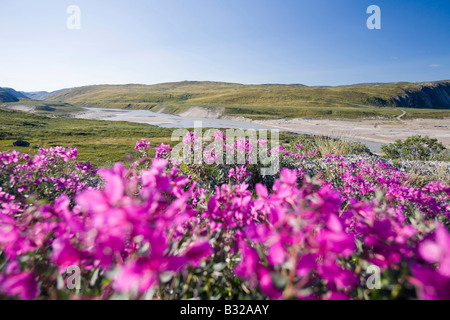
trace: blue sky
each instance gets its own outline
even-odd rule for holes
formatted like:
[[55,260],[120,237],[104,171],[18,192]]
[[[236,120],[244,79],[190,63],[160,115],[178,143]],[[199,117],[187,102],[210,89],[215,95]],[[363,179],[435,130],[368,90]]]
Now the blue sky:
[[[450,79],[450,1],[384,0],[135,0],[69,0],[0,0],[0,85],[26,91],[51,90],[93,84],[155,83],[188,80],[207,80],[246,83],[300,83],[310,85],[335,85],[370,82],[423,81]],[[68,5],[78,5],[81,11],[81,30],[69,30],[65,24],[69,16],[66,12]],[[365,24],[370,15],[366,13],[368,5],[378,5],[381,9],[381,30],[369,30]]]

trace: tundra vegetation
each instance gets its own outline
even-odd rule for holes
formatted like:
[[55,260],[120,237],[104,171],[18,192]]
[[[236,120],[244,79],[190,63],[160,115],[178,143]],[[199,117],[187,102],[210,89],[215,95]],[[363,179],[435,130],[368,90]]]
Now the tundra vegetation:
[[[152,134],[163,134],[165,129],[135,127],[130,124],[119,124],[117,135],[142,133],[135,146],[136,157],[127,164],[118,161],[108,168],[78,161],[78,149],[71,147],[37,148],[33,154],[16,151],[0,152],[0,297],[7,299],[359,299],[450,299],[450,262],[449,203],[450,187],[441,181],[434,181],[418,186],[410,182],[408,174],[382,161],[370,161],[363,157],[356,162],[347,161],[342,155],[329,153],[322,154],[312,140],[296,140],[268,151],[280,159],[281,169],[275,176],[262,176],[259,165],[251,164],[250,154],[253,149],[269,142],[262,139],[253,144],[246,138],[227,141],[222,131],[217,131],[214,137],[219,149],[212,149],[200,142],[194,132],[188,132],[182,141],[188,150],[200,149],[207,160],[203,166],[173,160],[170,145],[144,139]],[[216,164],[215,160],[221,148],[245,155],[244,165]],[[62,123],[32,117],[42,125],[42,137],[64,127]],[[85,139],[99,139],[109,131],[99,122],[89,122],[92,136],[87,135]],[[73,132],[77,132],[77,122],[71,122]]]
[[[398,140],[394,143],[382,146],[382,150],[388,158],[399,160],[418,160],[427,161],[435,159],[443,160],[448,156],[448,150],[436,139],[432,139],[428,137],[423,137],[421,135],[408,137],[405,141]],[[448,157],[445,161],[449,161]]]

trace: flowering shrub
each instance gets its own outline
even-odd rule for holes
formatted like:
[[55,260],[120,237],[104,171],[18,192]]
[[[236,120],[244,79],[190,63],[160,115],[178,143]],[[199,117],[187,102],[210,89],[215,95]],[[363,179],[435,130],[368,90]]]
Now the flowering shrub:
[[39,207],[29,207],[19,216],[14,217],[8,212],[1,215],[2,223],[0,234],[0,246],[4,260],[0,282],[0,291],[8,296],[29,299],[39,296],[54,298],[62,298],[66,293],[65,288],[57,287],[52,282],[65,273],[68,267],[75,265],[83,270],[82,279],[91,279],[95,275],[100,283],[97,287],[86,289],[87,294],[109,299],[112,292],[126,292],[132,297],[138,297],[157,286],[162,274],[179,271],[188,264],[196,265],[202,257],[209,255],[210,247],[207,241],[200,239],[186,239],[182,242],[173,239],[176,227],[197,212],[187,204],[193,189],[183,190],[188,180],[175,176],[175,171],[165,172],[166,160],[155,160],[149,170],[141,171],[139,177],[133,169],[128,170],[119,163],[112,169],[101,169],[100,174],[105,181],[103,189],[89,189],[79,192],[75,197],[75,206],[71,208],[69,198],[63,194],[52,203]]
[[388,164],[378,161],[370,163],[363,159],[356,163],[347,163],[335,156],[333,159],[328,158],[325,170],[329,173],[327,174],[338,178],[331,179],[333,185],[348,199],[354,198],[370,200],[376,197],[377,193],[383,196],[387,202],[409,218],[415,216],[418,210],[419,216],[423,216],[427,218],[438,218],[445,223],[450,217],[450,207],[448,199],[450,194],[450,188],[441,182],[432,182],[421,188],[408,185],[408,175],[397,170]]
[[[114,298],[133,299],[390,299],[398,298],[450,299],[450,278],[449,187],[440,182],[433,182],[422,188],[408,185],[407,175],[381,162],[346,163],[341,156],[327,155],[320,161],[318,152],[296,145],[292,150],[282,147],[269,151],[280,154],[281,163],[289,164],[271,182],[257,176],[258,166],[249,164],[249,152],[253,147],[248,140],[224,141],[223,132],[214,136],[224,142],[221,146],[245,153],[246,161],[242,166],[185,164],[170,160],[171,146],[157,145],[155,160],[142,159],[128,168],[119,162],[109,169],[96,170],[88,164],[76,164],[76,150],[63,148],[43,149],[34,157],[16,152],[0,154],[0,297],[26,299],[110,299]],[[377,289],[369,285],[370,270],[380,270]],[[184,139],[188,148],[194,153],[196,136],[190,133]],[[150,146],[145,139],[135,146],[144,153]],[[210,148],[207,153],[213,158],[220,153]]]
[[[14,151],[10,153],[0,153],[0,189],[7,194],[7,200],[11,201],[15,199],[23,204],[30,200],[31,195],[40,200],[53,200],[63,194],[72,197],[79,192],[91,185],[95,186],[97,181],[95,180],[96,171],[90,163],[76,163],[76,159],[78,150],[71,148],[56,147],[48,149],[39,149],[38,155],[32,156],[25,153],[21,153]],[[1,198],[2,191],[0,191]]]
[[[282,167],[295,168],[301,168],[302,161],[309,161],[320,158],[318,149],[314,149],[310,150],[302,149],[303,145],[296,145],[294,149],[290,150],[284,146],[278,146],[270,149],[269,141],[264,139],[254,140],[247,137],[236,137],[236,139],[228,142],[224,131],[214,131],[212,138],[214,143],[208,145],[199,139],[198,134],[194,132],[187,132],[183,139],[185,153],[183,155],[183,165],[178,168],[187,176],[191,176],[196,179],[201,186],[210,189],[214,190],[215,186],[219,186],[226,183],[240,183],[245,182],[253,189],[256,184],[260,182],[269,186],[273,185],[276,175],[263,175],[261,172],[262,165],[259,153],[265,148],[267,158],[272,157],[272,160],[280,161]],[[169,147],[161,145],[156,148],[156,153],[163,153],[165,159],[170,159],[170,154]],[[179,165],[173,158],[171,163]],[[230,155],[233,161],[227,161]],[[197,162],[198,158],[205,160]]]

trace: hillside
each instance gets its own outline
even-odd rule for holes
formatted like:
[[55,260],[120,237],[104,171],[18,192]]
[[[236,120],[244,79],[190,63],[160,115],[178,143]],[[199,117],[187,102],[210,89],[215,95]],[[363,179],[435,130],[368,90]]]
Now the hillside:
[[6,103],[11,102],[16,102],[20,100],[10,94],[4,91],[1,91],[0,89],[0,102]]
[[[0,92],[4,92],[8,94],[9,95],[13,96],[14,98],[21,99],[29,99],[25,95],[11,88],[6,88],[0,87]],[[3,101],[6,102],[14,102],[19,100],[14,100],[12,101]]]
[[415,87],[406,89],[404,94],[399,96],[393,97],[390,102],[394,104],[394,106],[398,107],[425,108],[450,108],[450,82],[436,82],[438,83],[426,84],[420,84]]
[[380,106],[426,108],[450,108],[450,81],[427,83],[408,83],[376,84],[332,87],[311,87],[300,85],[248,85],[214,82],[187,82],[170,83],[151,85],[103,85],[82,87],[67,90],[55,95],[49,99],[76,104],[99,105],[124,108],[131,104],[148,105],[165,103],[170,104],[223,105],[272,106],[329,106],[333,105],[352,106]]

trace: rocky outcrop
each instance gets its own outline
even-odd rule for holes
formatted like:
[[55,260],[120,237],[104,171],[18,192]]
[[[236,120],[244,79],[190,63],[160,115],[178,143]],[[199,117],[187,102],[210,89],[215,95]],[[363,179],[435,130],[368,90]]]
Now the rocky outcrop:
[[393,97],[390,101],[391,104],[397,107],[412,108],[450,108],[450,82],[436,82],[425,86],[421,85],[416,88],[412,89],[404,89],[405,93],[404,95]]
[[17,140],[17,141],[13,143],[13,146],[18,147],[30,147],[30,143],[26,141],[20,140],[21,139]]

